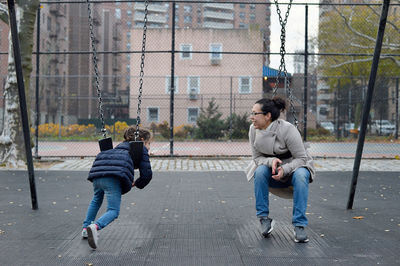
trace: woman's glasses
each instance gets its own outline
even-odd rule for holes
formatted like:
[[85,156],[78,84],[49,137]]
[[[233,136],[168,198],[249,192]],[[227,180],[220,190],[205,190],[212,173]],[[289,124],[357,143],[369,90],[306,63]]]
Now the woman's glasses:
[[267,114],[263,112],[251,112],[250,114],[251,116],[255,116],[259,114],[265,114],[263,115]]

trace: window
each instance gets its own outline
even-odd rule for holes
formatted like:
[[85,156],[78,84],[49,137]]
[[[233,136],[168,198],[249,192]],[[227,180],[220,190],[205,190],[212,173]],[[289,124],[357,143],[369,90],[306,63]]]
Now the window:
[[158,122],[159,120],[159,108],[157,107],[148,107],[147,110],[148,122]]
[[250,9],[255,9],[257,7],[255,6],[257,5],[253,4],[248,5],[250,6]]
[[245,18],[245,13],[244,12],[240,12],[239,15],[240,18],[243,19]]
[[180,45],[180,49],[182,52],[180,54],[180,58],[183,59],[192,59],[192,52],[191,54],[192,49],[192,45],[190,44],[182,44]]
[[245,8],[246,6],[246,4],[242,3],[239,4],[240,8]]
[[188,108],[188,123],[196,123],[197,119],[199,115],[199,108]]
[[250,20],[255,20],[256,16],[254,13],[251,13],[249,16]]
[[188,84],[187,82],[188,87],[187,88],[188,94],[199,94],[200,90],[200,77],[196,76],[189,76],[188,79]]
[[117,8],[116,10],[115,8],[115,18],[117,19],[121,19],[121,9]]
[[192,16],[184,16],[184,23],[188,24],[192,23]]
[[239,23],[239,28],[243,29],[247,29],[248,28],[247,24],[246,24],[242,22]]
[[251,78],[249,77],[240,77],[239,80],[239,93],[243,94],[247,94],[251,93]]
[[47,30],[50,31],[51,31],[51,17],[47,17]]
[[222,59],[222,44],[210,44],[210,49],[211,53],[210,55],[210,59]]
[[184,12],[187,13],[191,13],[192,11],[192,6],[184,5]]
[[[170,94],[171,84],[171,77],[169,76],[168,75],[165,79],[165,83],[166,93],[169,94]],[[179,80],[177,76],[174,76],[174,94],[177,94],[178,92],[179,85],[178,80]]]

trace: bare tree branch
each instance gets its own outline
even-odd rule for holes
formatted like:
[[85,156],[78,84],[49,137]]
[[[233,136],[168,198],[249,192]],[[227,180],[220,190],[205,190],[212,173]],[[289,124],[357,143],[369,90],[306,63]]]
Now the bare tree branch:
[[[383,49],[395,50],[396,52],[399,48],[400,50],[400,44],[398,44],[384,43],[382,46]],[[368,45],[363,45],[352,42],[349,44],[353,47],[364,49],[374,49],[375,45],[374,44]]]
[[[330,68],[336,68],[349,65],[350,64],[363,62],[367,62],[372,61],[373,58],[371,57],[369,58],[359,59],[346,61],[335,65],[331,65]],[[391,56],[381,56],[381,59],[389,59],[393,61],[396,65],[400,67],[400,60],[397,60],[395,57]]]
[[6,23],[7,25],[9,22],[8,13],[8,9],[6,5],[0,3],[0,20]]
[[[394,30],[395,30],[400,33],[400,28],[392,22],[389,20],[388,19],[386,23],[392,26]],[[378,17],[380,17],[380,15],[375,9],[370,6],[367,7]]]
[[375,40],[376,39],[372,37],[362,33],[354,29],[351,25],[351,18],[349,19],[347,19],[339,9],[335,6],[334,7],[334,8],[336,11],[342,18],[344,22],[348,29],[356,35],[358,36],[374,42]]

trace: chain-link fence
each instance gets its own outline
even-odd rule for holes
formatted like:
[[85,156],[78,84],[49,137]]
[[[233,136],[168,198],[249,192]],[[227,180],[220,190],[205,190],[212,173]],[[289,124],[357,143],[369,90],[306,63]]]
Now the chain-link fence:
[[[154,131],[153,155],[216,156],[250,156],[247,134],[250,121],[248,116],[255,101],[263,97],[271,97],[278,80],[277,94],[293,100],[294,113],[289,108],[284,117],[293,123],[298,119],[298,127],[304,138],[311,146],[310,151],[314,156],[354,157],[361,118],[362,107],[367,89],[381,6],[373,2],[368,4],[294,3],[291,7],[283,33],[275,4],[261,1],[219,2],[191,1],[170,2],[166,1],[151,1],[148,9],[143,91],[140,120],[141,126]],[[40,41],[34,49],[33,61],[39,60],[39,76],[32,73],[30,91],[32,122],[32,134],[39,139],[34,153],[39,156],[94,156],[98,151],[96,139],[101,138],[98,109],[99,101],[96,90],[88,22],[88,10],[86,2],[42,2],[38,15],[40,23],[36,27]],[[144,11],[144,2],[112,1],[93,1],[91,5],[105,121],[108,132],[116,142],[121,141],[122,132],[127,125],[134,125],[136,121]],[[399,2],[394,0],[390,8],[368,127],[364,152],[365,157],[394,157],[399,155],[400,145],[398,138],[398,100],[400,68],[400,29]],[[2,92],[0,102],[1,120],[4,112],[4,89],[7,71],[6,28],[1,25],[0,78]],[[288,2],[278,5],[283,19],[287,11]],[[278,71],[283,61],[288,73],[286,77]],[[285,38],[285,56],[282,62],[281,37]],[[40,100],[36,109],[37,94]],[[36,127],[36,113],[39,119]]]

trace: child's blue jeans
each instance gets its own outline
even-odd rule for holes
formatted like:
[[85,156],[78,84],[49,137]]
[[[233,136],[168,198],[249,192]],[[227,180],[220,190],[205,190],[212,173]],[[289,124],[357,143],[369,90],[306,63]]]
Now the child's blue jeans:
[[272,171],[270,167],[263,165],[257,166],[254,176],[254,186],[256,205],[256,213],[258,217],[268,217],[269,213],[269,186],[276,188],[280,188],[287,187],[291,185],[293,186],[293,211],[292,224],[295,226],[307,226],[308,222],[306,216],[306,212],[308,196],[308,189],[310,174],[307,168],[298,168],[290,177],[287,182],[281,182],[272,178]]
[[[85,228],[92,223],[98,224],[99,230],[106,226],[118,217],[120,209],[121,199],[121,187],[120,182],[117,178],[107,177],[102,178],[95,178],[93,181],[94,196],[88,208],[86,218],[83,223],[83,228]],[[104,197],[105,194],[107,198],[107,210],[99,219],[95,220],[97,214],[102,204]]]

